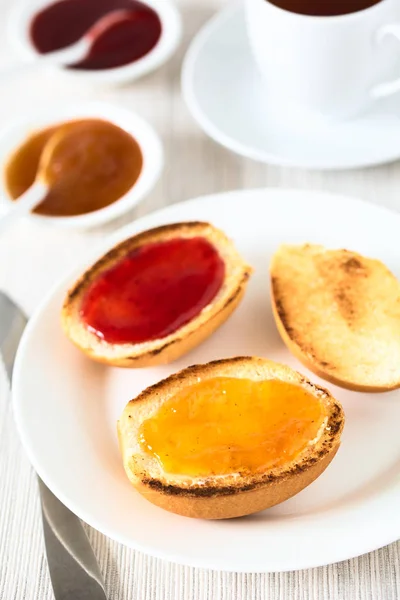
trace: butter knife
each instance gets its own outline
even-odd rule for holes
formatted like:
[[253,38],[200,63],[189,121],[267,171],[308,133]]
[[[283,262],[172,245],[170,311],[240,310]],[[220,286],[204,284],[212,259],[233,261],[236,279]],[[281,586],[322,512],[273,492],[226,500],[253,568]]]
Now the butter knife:
[[[102,576],[95,556],[80,520],[56,498],[43,482],[38,477],[44,536],[48,564],[55,600],[107,600]],[[9,380],[11,381],[15,357],[19,342],[27,322],[25,315],[4,293],[0,292],[0,350]]]

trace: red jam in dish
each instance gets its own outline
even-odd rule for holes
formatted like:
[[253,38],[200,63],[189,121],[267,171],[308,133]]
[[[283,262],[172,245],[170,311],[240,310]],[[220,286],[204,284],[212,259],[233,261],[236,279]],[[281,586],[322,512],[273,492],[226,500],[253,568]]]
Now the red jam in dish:
[[36,14],[31,23],[30,34],[34,46],[41,54],[61,49],[79,40],[100,18],[113,11],[122,9],[130,11],[126,18],[119,21],[105,30],[93,43],[89,54],[85,59],[69,68],[92,70],[113,68],[129,64],[141,58],[150,52],[156,45],[161,37],[162,27],[159,16],[150,6],[136,0],[62,0],[48,6]]
[[108,270],[99,275],[89,287],[82,302],[81,317],[87,328],[101,339],[109,343],[140,343],[163,338],[173,333],[197,316],[215,298],[223,283],[225,275],[225,263],[214,246],[203,237],[177,238],[169,240],[145,245],[131,252]]

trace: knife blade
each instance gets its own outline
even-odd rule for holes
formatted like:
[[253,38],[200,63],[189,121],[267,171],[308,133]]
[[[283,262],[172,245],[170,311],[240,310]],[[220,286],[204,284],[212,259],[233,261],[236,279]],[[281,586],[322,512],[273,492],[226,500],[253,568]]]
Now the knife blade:
[[[102,576],[96,558],[81,522],[70,510],[66,508],[38,477],[45,545],[48,564],[55,600],[107,600]],[[26,317],[19,307],[4,293],[0,291],[0,352],[3,358],[7,374],[11,382],[12,373],[17,349],[27,321]]]

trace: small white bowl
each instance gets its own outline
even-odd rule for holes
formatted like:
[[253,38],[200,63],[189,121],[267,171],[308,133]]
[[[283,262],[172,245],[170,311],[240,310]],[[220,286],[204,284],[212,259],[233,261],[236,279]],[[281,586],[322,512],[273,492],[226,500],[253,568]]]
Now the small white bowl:
[[[96,70],[84,70],[70,69],[62,67],[46,65],[46,68],[55,69],[70,77],[83,80],[88,83],[104,85],[116,85],[126,83],[137,79],[161,66],[171,57],[179,45],[182,35],[182,23],[180,13],[171,0],[140,0],[145,4],[154,9],[157,13],[161,21],[162,29],[161,37],[155,47],[143,57],[127,65],[108,69]],[[33,18],[41,9],[53,3],[48,0],[31,0],[29,3],[25,0],[25,2],[19,3],[12,9],[8,23],[8,38],[22,58],[28,61],[39,61],[42,55],[36,50],[31,40],[29,30]]]
[[12,208],[14,204],[7,191],[4,178],[4,167],[9,157],[33,132],[64,121],[86,118],[97,118],[106,120],[120,127],[133,136],[142,150],[143,160],[142,170],[137,181],[126,194],[108,206],[93,212],[71,217],[58,217],[39,215],[30,212],[29,218],[45,223],[64,228],[88,228],[97,226],[120,216],[134,207],[149,193],[158,180],[163,168],[164,160],[162,144],[160,139],[152,127],[143,119],[134,113],[119,106],[100,102],[89,102],[73,105],[59,106],[52,111],[38,112],[29,115],[25,115],[23,119],[16,121],[0,132],[0,162],[2,174],[0,181],[0,203],[3,208]]

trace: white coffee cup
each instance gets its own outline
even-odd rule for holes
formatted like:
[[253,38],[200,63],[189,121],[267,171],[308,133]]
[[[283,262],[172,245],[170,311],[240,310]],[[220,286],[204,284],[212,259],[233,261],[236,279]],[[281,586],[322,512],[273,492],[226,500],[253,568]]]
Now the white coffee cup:
[[311,16],[290,12],[272,4],[267,0],[245,0],[248,35],[253,54],[268,87],[268,94],[279,103],[313,115],[337,118],[351,117],[368,107],[372,101],[400,91],[400,0],[382,0],[373,6],[357,12],[336,16]]

